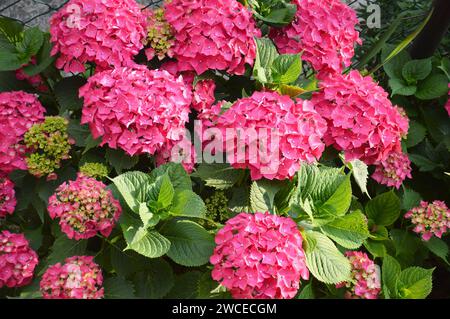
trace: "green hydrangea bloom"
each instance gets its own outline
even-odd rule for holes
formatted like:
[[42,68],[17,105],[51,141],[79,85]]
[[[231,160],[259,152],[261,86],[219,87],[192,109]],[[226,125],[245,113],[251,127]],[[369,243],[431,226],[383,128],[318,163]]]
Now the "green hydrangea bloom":
[[84,165],[80,167],[80,172],[86,176],[101,180],[109,174],[109,170],[107,166],[101,163],[85,163]]
[[208,198],[205,201],[207,211],[206,216],[210,219],[220,223],[224,223],[233,216],[231,212],[228,208],[228,201],[229,201],[227,197],[223,191],[216,191]]
[[149,47],[146,52],[149,59],[156,55],[161,60],[165,58],[166,56],[171,57],[173,56],[172,49],[174,42],[174,38],[170,24],[166,20],[164,15],[164,11],[161,7],[152,11],[149,16],[147,43]]

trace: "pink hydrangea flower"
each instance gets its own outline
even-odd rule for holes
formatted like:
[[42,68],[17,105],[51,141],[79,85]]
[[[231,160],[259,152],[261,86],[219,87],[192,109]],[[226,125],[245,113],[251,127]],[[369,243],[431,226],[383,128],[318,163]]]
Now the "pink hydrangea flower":
[[77,240],[90,238],[95,236],[99,232],[104,236],[108,237],[113,229],[121,214],[122,210],[119,201],[114,198],[110,190],[106,190],[106,185],[96,179],[85,176],[79,173],[77,179],[74,181],[65,182],[57,188],[56,193],[50,197],[49,201],[48,210],[49,214],[52,219],[59,218],[62,231],[67,234],[68,238]]
[[43,121],[45,110],[35,95],[29,94],[22,91],[15,91],[13,92],[6,92],[0,93],[0,172],[8,173],[16,169],[27,170],[25,159],[25,148],[22,143],[24,135],[32,125]]
[[338,284],[336,288],[346,287],[347,289],[345,294],[345,298],[350,299],[377,299],[381,290],[381,286],[379,269],[375,263],[363,252],[353,251],[347,251],[346,255],[351,264],[352,269],[351,274],[351,281]]
[[40,288],[44,299],[100,299],[104,296],[103,279],[101,268],[93,261],[95,257],[89,256],[75,256],[66,259],[64,264],[58,263],[49,267],[44,274],[40,283]]
[[421,234],[423,240],[426,241],[430,240],[433,235],[440,238],[450,229],[450,211],[445,202],[436,200],[431,203],[421,201],[420,205],[407,212],[404,217],[411,220],[411,221],[415,226],[413,230],[416,234]]
[[33,76],[29,76],[24,70],[25,67],[31,64],[36,66],[37,62],[37,61],[35,57],[33,57],[30,62],[30,63],[23,66],[24,67],[17,70],[16,71],[16,78],[21,81],[27,81],[30,85],[38,90],[38,91],[43,92],[47,92],[48,88],[43,79],[41,75],[38,74]]
[[393,106],[388,97],[388,93],[381,87],[376,84],[370,76],[363,77],[358,71],[352,71],[346,75],[335,74],[324,77],[320,84],[321,91],[314,94],[312,101],[315,105],[317,110],[328,122],[328,132],[325,139],[327,145],[332,145],[337,149],[345,152],[346,160],[350,161],[355,159],[359,159],[370,165],[386,160],[391,153],[401,151],[401,139],[407,135],[409,124],[409,120],[398,107]]
[[[446,104],[445,107],[445,108],[449,115],[450,117],[450,90],[449,92],[449,99]],[[450,89],[450,82],[448,86]]]
[[27,240],[23,234],[13,234],[8,231],[0,232],[0,289],[4,286],[11,288],[16,287],[21,287],[29,284],[33,277],[34,270],[38,262],[38,254],[30,248]]
[[325,147],[322,139],[327,129],[326,121],[315,111],[314,106],[311,102],[298,99],[294,102],[289,96],[283,96],[275,92],[255,92],[251,97],[243,98],[236,102],[218,118],[216,126],[222,131],[228,162],[235,168],[249,168],[252,179],[257,180],[262,178],[282,180],[293,177],[300,167],[302,162],[314,162],[320,158]]
[[354,53],[354,47],[356,43],[361,44],[362,42],[359,37],[359,33],[355,30],[358,20],[355,11],[346,4],[338,0],[293,0],[292,2],[297,5],[297,12],[295,17],[291,24],[283,28],[272,29],[270,34],[281,54],[294,54],[303,52],[302,59],[311,63],[314,69],[317,71],[336,73],[341,73],[344,67],[350,66]]
[[85,71],[84,63],[93,62],[102,69],[131,65],[133,58],[143,47],[143,43],[147,34],[147,15],[134,0],[71,0],[50,18],[50,26],[51,40],[54,44],[51,55],[60,54],[56,62],[56,67],[65,71],[77,73]]
[[165,3],[165,17],[174,29],[175,42],[173,48],[174,57],[178,62],[181,71],[195,70],[198,75],[210,69],[225,70],[229,73],[241,75],[245,73],[245,64],[253,65],[256,54],[256,45],[253,37],[261,37],[261,32],[256,27],[251,11],[236,0],[172,0]]
[[389,187],[396,187],[398,190],[406,178],[412,178],[411,173],[411,162],[406,154],[399,152],[394,152],[389,154],[387,158],[376,164],[376,168],[372,178],[379,183],[385,185]]
[[166,71],[154,70],[149,70],[144,66],[136,65],[131,68],[127,67],[104,71],[89,78],[88,83],[80,89],[80,96],[84,98],[84,106],[82,112],[82,124],[88,123],[92,134],[94,138],[103,137],[101,145],[108,144],[112,149],[120,148],[132,156],[145,153],[152,154],[160,150],[166,145],[178,141],[184,132],[185,126],[189,119],[190,108],[192,97],[191,90],[186,86],[181,77],[175,78]]
[[216,247],[210,261],[214,266],[212,273],[212,278],[219,282],[231,292],[234,299],[289,299],[295,297],[300,285],[300,278],[309,279],[309,272],[306,266],[305,255],[302,246],[302,237],[295,222],[289,218],[281,217],[267,213],[258,213],[252,214],[242,213],[227,221],[224,228],[220,229],[215,238]]
[[0,176],[0,218],[3,218],[13,213],[15,209],[17,202],[15,196],[14,183],[7,178],[5,177]]

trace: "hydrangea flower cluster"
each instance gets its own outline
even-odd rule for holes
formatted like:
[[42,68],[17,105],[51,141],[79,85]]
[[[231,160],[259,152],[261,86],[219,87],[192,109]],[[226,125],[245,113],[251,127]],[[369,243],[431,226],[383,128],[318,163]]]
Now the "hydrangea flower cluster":
[[15,196],[14,183],[7,178],[0,176],[0,218],[3,218],[9,215],[13,214],[17,203]]
[[181,71],[195,70],[198,75],[209,69],[216,70],[225,70],[231,74],[243,75],[245,71],[245,63],[253,65],[256,54],[256,45],[253,39],[261,36],[261,31],[256,27],[251,11],[235,0],[201,0],[197,1],[187,0],[171,0],[165,4],[165,17],[174,30],[175,42],[173,48],[174,57],[177,61]]
[[64,264],[58,263],[49,267],[44,274],[40,283],[40,288],[44,299],[99,299],[104,296],[103,279],[102,273],[100,268],[94,261],[94,257],[90,256],[75,256],[66,259]]
[[34,270],[38,263],[38,256],[35,251],[30,248],[27,240],[23,234],[13,234],[8,231],[0,232],[0,288],[5,286],[10,288],[17,287],[21,287],[29,284],[33,277]]
[[157,8],[157,9],[149,11],[148,18],[148,23],[147,46],[150,46],[145,51],[148,60],[152,60],[156,55],[160,61],[166,57],[173,57],[174,36],[170,24],[166,21],[163,8]]
[[111,191],[106,189],[106,185],[101,182],[79,173],[77,179],[63,184],[58,187],[55,194],[50,197],[49,201],[48,210],[49,214],[52,219],[59,218],[62,231],[67,234],[68,238],[77,240],[90,238],[95,236],[99,232],[104,236],[108,237],[113,229],[121,214],[122,210],[119,201],[114,198]]
[[338,284],[336,288],[346,287],[347,289],[345,296],[346,299],[377,299],[381,290],[381,286],[379,269],[372,260],[368,257],[366,253],[357,251],[347,251],[346,255],[351,264],[352,269],[351,274],[351,281]]
[[80,173],[81,173],[86,176],[101,180],[102,179],[108,176],[109,172],[109,170],[107,166],[101,163],[84,163],[80,168]]
[[302,237],[295,223],[292,219],[264,213],[257,213],[253,214],[241,213],[227,221],[224,227],[215,236],[216,247],[210,261],[214,266],[212,273],[212,278],[219,282],[231,292],[234,299],[289,299],[295,296],[299,288],[301,278],[308,280],[309,272],[306,266],[304,252],[302,248]]
[[30,65],[36,65],[37,63],[36,57],[32,57],[32,58],[29,64],[24,65],[21,69],[16,70],[16,78],[21,81],[27,81],[30,85],[38,90],[38,91],[43,92],[47,92],[48,88],[43,79],[41,75],[37,74],[32,76],[29,76],[24,70],[24,68]]
[[43,121],[45,110],[35,95],[29,94],[22,91],[15,91],[13,92],[6,92],[0,93],[0,172],[8,173],[16,169],[21,169],[26,170],[25,155],[26,149],[22,143],[24,135],[32,126],[32,125]]
[[[218,118],[217,125],[223,133],[228,162],[235,168],[249,168],[253,180],[264,178],[281,180],[292,177],[298,170],[302,162],[314,162],[320,158],[325,147],[322,138],[327,130],[327,123],[314,109],[313,105],[308,101],[303,101],[299,99],[295,102],[288,96],[283,96],[275,92],[256,92],[250,97],[240,99],[229,109]],[[232,129],[237,133],[230,136],[226,129]]]
[[85,63],[93,62],[102,69],[111,67],[130,66],[133,62],[133,58],[143,47],[147,32],[147,17],[135,0],[70,0],[66,5],[51,17],[50,24],[51,41],[54,45],[51,54],[60,54],[56,62],[56,67],[65,71],[77,73],[85,71]]
[[215,191],[211,196],[205,199],[205,203],[207,212],[206,214],[208,218],[220,223],[226,222],[230,217],[230,211],[228,208],[228,201],[229,201],[227,197],[223,191]]
[[341,73],[344,67],[350,66],[354,53],[354,45],[363,43],[359,37],[359,33],[354,29],[358,22],[357,16],[354,10],[340,0],[293,0],[292,2],[297,5],[297,12],[295,17],[291,24],[281,29],[272,29],[270,34],[281,54],[294,54],[303,52],[302,59],[311,63],[315,71],[324,72]]
[[411,162],[406,154],[399,152],[394,152],[389,154],[387,158],[376,164],[376,168],[374,174],[373,172],[372,178],[379,183],[385,185],[389,187],[396,187],[398,190],[406,178],[412,178],[411,173]]
[[24,143],[31,152],[27,155],[26,162],[28,167],[28,171],[34,176],[39,177],[49,175],[53,173],[61,167],[61,161],[71,158],[70,157],[69,153],[71,149],[71,145],[75,143],[68,135],[68,120],[61,117],[46,117],[43,123],[34,124],[24,136]]
[[421,201],[420,205],[412,209],[405,214],[405,218],[410,219],[415,226],[413,230],[416,234],[421,234],[423,241],[429,241],[433,235],[440,238],[450,229],[450,209],[446,206],[445,202],[436,200],[431,203]]
[[398,107],[393,106],[388,97],[388,93],[381,87],[376,84],[370,76],[363,77],[358,71],[352,71],[346,75],[335,74],[325,77],[320,85],[322,91],[314,94],[312,101],[315,105],[317,110],[328,122],[329,129],[325,138],[327,145],[332,145],[337,149],[345,152],[346,160],[349,161],[359,159],[370,165],[386,160],[391,153],[401,151],[401,139],[407,135],[409,124],[408,118],[404,115]]
[[103,137],[101,145],[108,144],[112,149],[121,148],[131,156],[146,153],[153,154],[168,144],[179,141],[184,132],[185,124],[188,122],[192,97],[191,90],[186,86],[181,77],[176,78],[167,72],[158,70],[149,70],[144,66],[136,65],[132,68],[125,67],[105,71],[90,77],[87,84],[80,89],[80,96],[84,98],[84,105],[82,113],[82,124],[88,123],[92,134],[94,138]]

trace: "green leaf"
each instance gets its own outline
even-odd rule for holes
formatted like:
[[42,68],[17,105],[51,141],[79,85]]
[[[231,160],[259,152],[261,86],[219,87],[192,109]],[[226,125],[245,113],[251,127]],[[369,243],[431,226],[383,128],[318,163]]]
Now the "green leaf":
[[200,278],[202,273],[198,271],[191,271],[186,273],[179,275],[175,277],[175,283],[172,289],[166,297],[169,299],[193,299],[197,298],[198,293],[198,289],[197,289]]
[[418,99],[425,100],[432,100],[438,98],[447,94],[448,92],[448,79],[446,75],[442,74],[432,74],[423,81],[419,83],[417,91],[415,95]]
[[81,125],[79,119],[70,119],[69,122],[68,130],[69,136],[73,138],[76,142],[75,145],[81,147],[85,147],[89,135],[90,137],[90,131],[88,125]]
[[360,188],[363,194],[365,194],[369,196],[367,188],[368,175],[368,166],[363,162],[359,160],[354,160],[350,162],[350,164],[353,176],[357,184]]
[[232,167],[227,163],[221,164],[217,163],[211,164],[202,163],[198,167],[195,172],[192,176],[201,178],[204,182],[205,181],[207,186],[222,190],[230,188],[238,181],[241,175],[241,170],[237,170]]
[[398,279],[397,284],[397,289],[399,296],[403,299],[424,299],[431,293],[432,287],[432,274],[435,269],[426,269],[418,267],[410,267],[402,271]]
[[87,241],[83,240],[78,241],[74,240],[68,239],[65,234],[64,234],[55,239],[53,245],[50,250],[50,253],[46,260],[48,265],[52,265],[59,262],[63,263],[66,258],[79,255],[86,255]]
[[412,60],[406,63],[402,69],[402,73],[403,77],[408,83],[423,80],[428,77],[432,70],[432,64],[431,59],[422,59],[418,60]]
[[202,274],[198,282],[197,293],[197,298],[202,299],[231,299],[231,295],[227,292],[226,288],[221,285],[217,282],[212,279],[210,270]]
[[21,60],[24,61],[24,64],[29,62],[31,58],[37,54],[41,48],[44,40],[44,36],[41,30],[36,27],[32,27],[34,28],[29,28],[24,31],[23,40],[17,44],[17,48]]
[[382,272],[382,281],[383,291],[386,298],[386,295],[394,297],[396,296],[396,286],[397,280],[401,272],[401,267],[399,263],[398,263],[396,259],[386,254],[383,259],[382,269],[381,274]]
[[[34,76],[44,71],[56,60],[56,56],[51,56],[52,45],[50,41],[50,34],[44,34],[44,42],[39,52],[36,56],[37,62],[36,64],[31,63],[23,68],[24,72],[29,76]],[[78,94],[78,89],[77,92]]]
[[205,204],[200,196],[193,192],[188,190],[185,190],[180,192],[176,193],[174,200],[173,206],[170,210],[172,214],[178,216],[191,217],[204,218],[206,215],[206,208]]
[[251,186],[250,192],[250,196],[251,212],[275,212],[274,201],[275,196],[277,192],[281,189],[282,185],[279,181],[271,181],[263,179],[258,181],[254,181]]
[[139,204],[147,201],[147,190],[149,186],[154,182],[151,176],[142,172],[134,171],[136,172],[128,172],[120,175],[113,179],[113,182],[118,191],[130,209],[137,213],[139,212]]
[[389,238],[389,233],[386,227],[385,226],[375,225],[374,225],[371,230],[370,236],[369,237],[373,240],[377,241],[381,241],[388,240]]
[[168,207],[172,204],[174,197],[175,192],[168,174],[166,174],[160,178],[162,178],[161,186],[160,187],[157,201],[161,204],[163,208],[167,208]]
[[152,171],[150,175],[156,180],[159,176],[165,175],[163,174],[168,174],[175,191],[188,190],[192,190],[192,185],[191,180],[189,176],[186,171],[181,164],[177,163],[168,163],[158,167]]
[[442,167],[442,164],[440,164],[436,163],[424,156],[417,154],[409,154],[409,157],[412,163],[413,163],[418,167],[421,172],[429,172],[441,167]]
[[404,81],[402,79],[392,78],[389,81],[389,85],[392,90],[392,92],[391,96],[397,95],[406,96],[411,96],[415,94],[418,88],[414,85],[409,85]]
[[404,191],[402,199],[402,206],[401,208],[406,211],[408,211],[413,208],[418,206],[420,203],[421,199],[421,195],[413,190],[411,189],[405,188]]
[[124,252],[116,246],[110,246],[110,259],[111,265],[114,270],[118,276],[127,277],[132,274],[138,271],[139,267],[136,260],[137,260],[136,256],[141,256],[130,251]]
[[257,52],[253,70],[253,76],[258,82],[263,83],[268,83],[271,79],[271,73],[270,69],[272,64],[275,59],[279,55],[276,48],[274,44],[270,39],[266,38],[255,38]]
[[298,299],[315,299],[315,297],[313,289],[312,282],[310,282],[306,285],[305,285],[299,294],[297,298]]
[[167,254],[172,260],[181,265],[189,267],[194,267],[203,265],[209,262],[209,258],[212,254],[215,245],[213,236],[202,227],[194,222],[186,220],[173,220],[165,225],[161,232],[169,239],[171,243],[170,249]]
[[432,253],[439,257],[447,263],[447,265],[450,265],[449,261],[448,260],[449,248],[445,241],[443,241],[443,240],[433,236],[429,241],[425,241],[424,244]]
[[272,71],[273,82],[281,84],[288,84],[292,83],[296,81],[300,75],[302,71],[302,62],[299,54],[286,54],[277,57],[273,62],[271,67]]
[[364,246],[370,253],[374,258],[380,257],[383,258],[387,253],[387,251],[385,245],[381,242],[379,242],[368,239],[364,244]]
[[8,41],[12,43],[16,43],[22,40],[23,35],[22,37],[23,28],[24,28],[23,24],[13,19],[5,17],[0,17],[0,35],[3,35]]
[[83,105],[83,100],[78,96],[78,92],[81,87],[86,84],[86,80],[80,76],[71,76],[73,77],[64,78],[60,81],[54,86],[54,92],[58,103],[60,107],[60,115],[67,111],[73,111],[80,110]]
[[331,197],[322,205],[321,205],[319,209],[321,213],[325,213],[325,215],[332,216],[343,216],[348,210],[350,206],[352,197],[352,192],[350,178],[349,174],[345,179],[339,186]]
[[138,162],[140,157],[136,156],[132,157],[125,153],[123,150],[119,149],[114,149],[108,148],[106,151],[105,157],[108,162],[109,163],[113,166],[117,173],[117,174],[121,174],[124,169],[130,169],[135,166]]
[[276,27],[281,27],[289,24],[294,18],[297,11],[297,6],[294,4],[285,4],[285,7],[271,10],[269,14],[265,16],[263,16],[256,12],[254,12],[255,17],[262,21],[266,22],[269,25]]
[[[407,51],[402,51],[399,53],[389,61],[384,63],[384,69],[390,78],[402,79],[402,73],[403,67],[407,62],[411,60],[411,58]],[[390,52],[393,52],[395,46],[387,45],[383,49],[382,55],[381,57],[382,61],[386,61],[388,56]]]
[[409,129],[407,139],[404,144],[409,148],[413,147],[417,145],[425,139],[426,133],[427,132],[425,127],[421,124],[413,120],[411,120],[409,124]]
[[122,277],[118,276],[114,277],[110,277],[105,280],[103,284],[104,289],[105,293],[105,299],[131,299],[135,298],[135,289],[133,284]]
[[396,221],[399,216],[400,212],[400,199],[396,196],[394,192],[391,191],[386,193],[381,194],[376,197],[368,202],[366,206],[366,212],[369,218],[374,221],[375,224],[384,226],[388,226],[392,224]]
[[348,280],[350,276],[350,264],[347,258],[340,252],[329,238],[319,232],[309,231],[305,235],[306,244],[305,248],[306,256],[306,263],[310,272],[314,275],[315,278],[322,282],[330,284],[336,284]]
[[369,233],[365,216],[359,211],[356,211],[342,217],[334,220],[333,222],[329,223],[322,227],[322,231],[328,236],[341,246],[345,248],[351,249],[355,249],[359,248],[368,237]]
[[395,256],[400,263],[405,266],[414,264],[418,253],[419,248],[423,247],[420,239],[408,231],[406,230],[394,229],[390,231],[390,236],[394,245],[396,251]]
[[151,299],[160,299],[167,295],[174,285],[174,276],[173,271],[169,263],[162,258],[150,260],[145,271],[138,272],[133,278],[133,281],[136,288],[136,295],[138,298]]
[[171,246],[170,241],[162,235],[156,231],[149,231],[142,227],[138,227],[135,225],[131,225],[121,224],[124,236],[128,246],[127,246],[126,250],[131,249],[144,256],[150,258],[157,258],[162,256],[168,252]]

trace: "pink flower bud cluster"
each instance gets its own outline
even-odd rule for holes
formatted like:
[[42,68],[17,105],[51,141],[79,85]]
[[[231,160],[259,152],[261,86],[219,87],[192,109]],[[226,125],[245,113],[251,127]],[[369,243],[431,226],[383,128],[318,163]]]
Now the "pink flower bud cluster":
[[90,256],[75,256],[66,259],[64,264],[58,263],[49,267],[44,274],[40,283],[40,288],[44,299],[101,299],[104,295],[104,288],[102,288],[103,280],[102,272],[99,266],[93,260],[94,258]]
[[197,74],[201,74],[207,70],[225,70],[229,73],[241,75],[245,73],[245,64],[253,65],[256,54],[256,45],[253,37],[260,37],[261,33],[255,24],[251,11],[235,0],[170,0],[165,5],[165,17],[174,30],[175,42],[173,48],[174,57],[178,62],[181,71],[195,70]]
[[9,215],[13,214],[17,203],[15,196],[14,183],[7,178],[0,175],[0,218],[3,218]]
[[99,232],[104,236],[108,237],[113,229],[121,214],[122,210],[119,201],[114,198],[110,190],[106,190],[106,185],[96,179],[85,176],[79,173],[77,179],[63,184],[58,187],[55,194],[50,197],[49,201],[48,210],[49,214],[52,219],[59,218],[62,231],[71,239],[77,240],[90,238],[94,236]]
[[148,70],[145,66],[135,65],[131,68],[127,67],[104,71],[89,78],[88,83],[80,89],[80,96],[84,98],[84,105],[82,113],[82,124],[88,123],[92,134],[94,138],[103,137],[101,145],[108,144],[112,149],[121,148],[131,156],[145,153],[153,154],[172,142],[179,141],[184,132],[185,126],[189,119],[190,107],[192,99],[191,91],[185,84],[182,77],[175,78],[166,71],[154,70]]
[[43,122],[45,110],[35,95],[29,94],[22,91],[15,91],[13,92],[6,92],[0,93],[0,172],[7,173],[17,169],[27,170],[27,166],[25,160],[25,155],[26,149],[22,142],[24,135],[35,123]]
[[300,285],[300,278],[307,280],[309,276],[309,272],[306,266],[305,255],[302,246],[302,237],[295,222],[289,218],[281,217],[267,213],[258,213],[252,214],[242,213],[226,221],[225,227],[217,233],[215,240],[217,245],[209,261],[213,264],[212,278],[219,282],[231,292],[234,299],[289,299],[295,297]]
[[445,202],[436,200],[431,203],[421,201],[420,205],[407,212],[404,217],[411,220],[412,224],[415,225],[413,231],[418,234],[421,234],[423,241],[429,241],[433,235],[440,238],[450,229],[450,209],[446,206]]
[[372,178],[379,183],[385,185],[389,187],[396,187],[398,190],[406,178],[412,178],[411,171],[411,162],[406,154],[399,152],[394,152],[389,154],[387,158],[376,164],[376,168],[374,174],[373,172]]
[[5,286],[10,288],[17,287],[21,287],[27,285],[32,281],[34,270],[38,263],[38,254],[30,248],[27,240],[23,234],[13,234],[8,231],[0,232],[0,288]]
[[357,16],[354,10],[340,0],[294,0],[291,2],[297,5],[297,12],[294,19],[291,24],[283,28],[272,29],[270,35],[281,53],[286,54],[294,54],[303,52],[302,59],[311,63],[315,70],[321,72],[341,73],[344,67],[350,66],[354,53],[354,45],[362,43],[359,37],[359,33],[354,29],[358,22]]
[[84,72],[86,62],[93,62],[102,69],[131,65],[134,57],[143,48],[143,44],[147,35],[147,17],[135,0],[70,0],[66,5],[51,17],[50,24],[51,39],[53,45],[52,55],[60,54],[55,65],[66,72]]
[[351,274],[351,280],[337,285],[337,288],[346,287],[347,289],[345,294],[345,298],[350,299],[377,299],[381,289],[380,272],[376,264],[368,257],[366,253],[357,251],[348,251],[346,255],[350,262],[352,267]]

